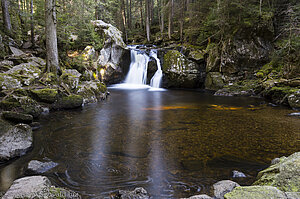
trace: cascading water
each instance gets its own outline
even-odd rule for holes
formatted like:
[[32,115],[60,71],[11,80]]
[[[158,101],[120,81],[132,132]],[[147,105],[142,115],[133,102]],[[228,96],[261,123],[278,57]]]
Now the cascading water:
[[[159,59],[157,55],[157,50],[153,49],[151,49],[149,55],[143,50],[137,49],[138,46],[128,46],[131,50],[131,62],[129,71],[127,75],[123,84],[118,84],[113,86],[112,88],[134,89],[147,88],[151,88],[148,90],[153,91],[163,90],[165,89],[160,89],[160,86],[162,78],[162,73],[161,64]],[[147,80],[147,76],[148,62],[149,62],[151,57],[155,59],[157,64],[157,70],[153,76],[150,81],[150,86],[146,84]]]

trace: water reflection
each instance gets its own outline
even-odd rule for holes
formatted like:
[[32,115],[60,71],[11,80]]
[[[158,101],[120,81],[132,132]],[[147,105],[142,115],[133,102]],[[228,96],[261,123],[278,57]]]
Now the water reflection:
[[12,183],[17,177],[16,172],[17,174],[16,166],[13,164],[6,166],[0,170],[0,190],[7,190],[10,186]]

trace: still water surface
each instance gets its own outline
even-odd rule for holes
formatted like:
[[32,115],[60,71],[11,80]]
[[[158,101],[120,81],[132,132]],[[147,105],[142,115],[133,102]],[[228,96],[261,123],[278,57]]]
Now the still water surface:
[[218,180],[231,179],[233,170],[243,171],[248,178],[234,180],[245,185],[252,183],[258,171],[266,167],[273,158],[289,154],[300,150],[300,119],[286,116],[293,110],[277,107],[270,107],[264,104],[261,99],[233,97],[218,97],[202,92],[175,90],[170,90],[163,92],[150,92],[146,90],[123,90],[113,89],[107,101],[84,107],[80,110],[55,112],[40,120],[42,128],[35,132],[35,141],[33,151],[9,164],[0,166],[0,191],[7,189],[13,180],[24,175],[23,168],[30,160],[52,160],[60,165],[45,174],[56,185],[66,187],[78,192],[85,198],[106,198],[118,189],[131,190],[135,187],[141,186],[147,189],[153,198],[180,198],[202,193],[211,194],[210,186]]

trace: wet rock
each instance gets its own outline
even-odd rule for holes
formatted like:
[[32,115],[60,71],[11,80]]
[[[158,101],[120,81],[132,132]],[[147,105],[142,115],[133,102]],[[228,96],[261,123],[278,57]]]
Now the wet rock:
[[25,114],[11,111],[4,111],[2,114],[3,118],[5,118],[7,120],[17,123],[31,123],[33,120],[33,116],[29,114]]
[[284,192],[281,191],[274,187],[270,186],[247,186],[243,187],[239,186],[241,187],[236,187],[232,192],[228,193],[223,197],[226,199],[240,199],[244,198],[251,199],[260,199],[258,198],[267,199],[275,199],[273,198],[287,199],[287,197]]
[[204,61],[204,56],[205,52],[198,50],[194,50],[196,51],[191,51],[188,56],[188,58],[192,60],[193,61],[194,61],[199,64],[203,63]]
[[29,124],[31,127],[33,131],[37,130],[41,128],[41,124],[38,122],[33,122]]
[[26,177],[15,180],[9,189],[2,198],[3,199],[24,198],[32,199],[35,198],[73,198],[77,198],[78,199],[82,197],[79,194],[69,190],[53,186],[48,178],[44,176],[29,176],[31,177]]
[[220,54],[221,54],[219,49],[215,44],[211,44],[207,47],[209,48],[208,51],[209,57],[208,55],[206,67],[206,72],[220,72],[221,57]]
[[260,86],[259,81],[255,80],[245,80],[243,81],[235,82],[224,86],[223,88],[217,91],[214,95],[219,96],[254,96],[260,92],[261,91],[261,87]]
[[31,84],[35,79],[39,78],[40,75],[42,71],[37,67],[39,66],[38,64],[34,62],[29,62],[31,63],[23,63],[16,66],[4,73],[8,74],[22,78],[22,83],[27,86]]
[[206,77],[205,84],[205,88],[209,90],[218,90],[222,88],[223,88],[224,84],[224,82],[222,74],[218,72],[209,72]]
[[82,107],[83,101],[83,97],[79,95],[68,95],[70,96],[65,96],[61,98],[57,99],[59,100],[55,102],[53,106],[54,109],[72,109]]
[[300,172],[299,174],[300,168],[300,152],[297,152],[293,154],[286,158],[284,157],[280,158],[280,161],[276,164],[272,165],[266,169],[260,172],[259,173],[257,177],[258,180],[252,185],[276,186],[279,190],[287,192],[300,192]]
[[287,115],[289,116],[293,116],[300,117],[300,112],[294,112],[296,113],[291,113]]
[[82,73],[80,73],[75,69],[67,69],[62,73],[61,78],[65,84],[70,88],[68,89],[73,89],[77,88],[81,74]]
[[268,88],[263,92],[263,96],[276,104],[280,104],[289,105],[289,103],[291,107],[297,107],[297,103],[299,103],[299,101],[297,102],[298,97],[296,95],[298,94],[296,94],[299,89],[288,87],[281,87],[273,86],[268,89]]
[[221,181],[220,181],[214,184],[213,187],[215,197],[219,199],[223,199],[225,194],[232,191],[234,188],[240,186],[238,183],[228,180],[223,180]]
[[244,178],[247,176],[242,172],[241,172],[234,170],[233,173],[233,178]]
[[132,191],[126,191],[120,190],[115,198],[122,199],[150,199],[150,197],[145,189],[141,187],[137,187],[139,188],[136,188]]
[[288,102],[290,106],[291,107],[295,109],[300,109],[300,90],[297,91],[288,97]]
[[164,56],[164,61],[162,69],[164,73],[163,82],[164,87],[190,88],[194,88],[201,87],[204,81],[205,76],[204,69],[205,68],[202,68],[194,62],[193,62],[189,60],[182,54],[179,51],[175,50],[169,50]]
[[[276,164],[280,162],[280,158],[275,158],[271,161],[271,165],[272,165]],[[285,158],[287,157],[283,157],[281,158]]]
[[11,89],[17,88],[21,88],[21,86],[22,86],[20,81],[15,77],[9,74],[1,73],[0,74],[0,90]]
[[39,89],[31,90],[31,92],[35,98],[39,101],[49,103],[54,103],[56,100],[58,96],[58,92],[57,89],[45,88],[43,89]]
[[94,80],[92,81],[88,81],[80,82],[80,84],[78,86],[76,93],[77,94],[83,97],[83,104],[92,103],[94,103],[100,100],[102,100],[106,98],[107,93],[107,89],[105,85],[99,81],[98,80]]
[[156,72],[158,68],[157,67],[157,63],[155,59],[151,58],[150,59],[148,63],[147,70],[147,84],[150,84],[151,78],[153,77]]
[[33,141],[32,132],[31,127],[25,124],[20,124],[13,126],[9,124],[2,120],[0,120],[0,127],[1,125],[0,134],[0,162],[8,161],[9,160],[13,158],[21,156],[31,149]]
[[28,163],[25,173],[26,171],[26,173],[31,175],[34,174],[41,174],[46,172],[52,169],[58,165],[59,164],[51,161],[49,162],[42,162],[37,160],[33,160]]
[[188,198],[185,199],[211,199],[213,198],[205,194],[200,194],[202,195],[198,195],[192,196]]
[[43,111],[41,106],[34,100],[31,98],[27,96],[23,96],[25,97],[18,97],[16,98],[17,102],[17,107],[21,108],[22,113],[29,114],[33,116],[35,118],[37,118],[42,112]]

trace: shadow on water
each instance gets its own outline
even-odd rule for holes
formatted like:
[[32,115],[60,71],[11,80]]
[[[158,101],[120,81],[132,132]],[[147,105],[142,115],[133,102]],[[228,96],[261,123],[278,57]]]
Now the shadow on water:
[[13,180],[24,175],[24,167],[31,159],[46,160],[52,160],[60,165],[44,174],[56,185],[69,188],[80,193],[86,198],[105,198],[119,189],[130,190],[139,186],[146,188],[150,194],[156,198],[180,198],[202,193],[211,194],[210,186],[218,180],[227,179],[232,179],[232,170],[243,171],[247,177],[243,179],[233,179],[241,184],[248,185],[254,181],[258,171],[266,167],[273,158],[299,151],[300,145],[299,141],[300,127],[299,119],[285,116],[293,111],[282,108],[275,108],[262,105],[260,99],[249,98],[215,97],[206,93],[179,90],[160,92],[150,92],[146,90],[118,90],[112,89],[110,98],[102,103],[86,106],[81,110],[56,112],[41,120],[43,127],[34,133],[35,139],[33,150],[25,156],[0,167],[0,191],[7,190]]

